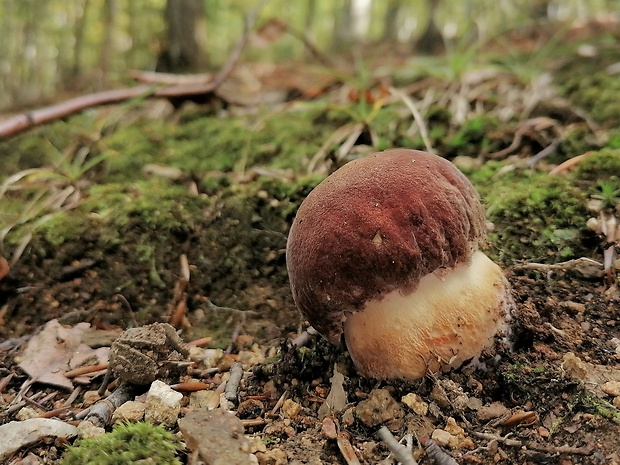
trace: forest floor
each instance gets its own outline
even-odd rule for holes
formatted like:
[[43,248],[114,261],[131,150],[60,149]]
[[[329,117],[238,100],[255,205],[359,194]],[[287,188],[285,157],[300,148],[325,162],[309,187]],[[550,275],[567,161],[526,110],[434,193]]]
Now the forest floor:
[[[383,425],[410,444],[414,458],[422,464],[450,464],[444,453],[461,463],[579,464],[620,463],[620,302],[617,261],[604,271],[604,255],[615,257],[620,233],[614,238],[607,233],[620,215],[619,36],[591,36],[587,53],[582,43],[542,45],[499,58],[490,49],[483,59],[478,49],[426,60],[407,58],[380,64],[369,57],[366,72],[350,70],[349,77],[317,66],[242,64],[209,102],[186,102],[175,108],[167,101],[138,101],[97,109],[0,141],[2,253],[12,267],[0,283],[0,414],[4,426],[39,417],[54,417],[74,426],[97,399],[110,345],[125,329],[156,322],[174,323],[184,341],[198,341],[191,350],[191,373],[171,382],[182,393],[180,417],[203,405],[233,411],[246,431],[223,440],[214,430],[207,440],[234,449],[245,436],[247,449],[260,464],[371,464],[395,462],[376,431]],[[515,298],[514,347],[486,371],[463,368],[410,383],[367,380],[356,373],[344,346],[334,347],[315,335],[299,346],[289,344],[307,327],[292,302],[285,264],[286,236],[298,205],[318,182],[347,161],[374,151],[398,146],[433,150],[454,162],[471,180],[482,196],[491,226],[487,253],[504,268]],[[11,464],[57,463],[71,438],[37,440],[1,458]],[[238,363],[244,369],[237,394],[229,400],[219,397]],[[204,442],[182,428],[178,436],[192,449]],[[96,367],[92,373],[62,375],[83,365]],[[186,448],[177,455],[182,463],[197,463]],[[211,463],[238,463],[224,455]],[[64,371],[53,363],[66,358]],[[174,420],[168,429],[179,432]]]

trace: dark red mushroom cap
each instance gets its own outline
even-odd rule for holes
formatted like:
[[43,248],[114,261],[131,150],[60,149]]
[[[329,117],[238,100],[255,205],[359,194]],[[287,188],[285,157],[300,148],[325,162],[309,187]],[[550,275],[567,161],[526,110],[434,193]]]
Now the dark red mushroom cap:
[[329,176],[310,193],[299,209],[289,234],[287,246],[287,264],[293,296],[297,307],[319,333],[335,344],[340,340],[346,314],[360,311],[366,302],[379,299],[397,289],[404,294],[413,292],[422,278],[431,273],[440,274],[468,261],[486,235],[484,211],[477,193],[469,181],[453,164],[441,157],[426,152],[403,149],[393,149],[350,162]]

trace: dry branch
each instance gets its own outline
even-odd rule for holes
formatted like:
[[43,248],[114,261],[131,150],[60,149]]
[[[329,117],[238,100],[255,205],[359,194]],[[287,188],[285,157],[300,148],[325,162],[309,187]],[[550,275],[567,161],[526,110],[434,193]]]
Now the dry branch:
[[244,48],[248,41],[249,33],[256,21],[259,12],[265,2],[263,1],[246,19],[244,32],[221,70],[209,82],[196,82],[189,84],[175,85],[162,87],[151,85],[140,85],[136,87],[106,91],[78,97],[50,106],[19,114],[0,122],[0,139],[17,134],[33,127],[51,122],[71,115],[88,108],[139,98],[171,98],[204,96],[214,92],[226,79],[237,64]]

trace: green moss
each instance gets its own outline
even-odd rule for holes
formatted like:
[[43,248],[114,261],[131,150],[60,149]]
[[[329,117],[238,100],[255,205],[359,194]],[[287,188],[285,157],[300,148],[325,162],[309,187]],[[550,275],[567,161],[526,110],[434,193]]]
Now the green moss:
[[597,152],[592,152],[577,165],[575,172],[575,177],[581,180],[595,182],[603,180],[611,176],[620,177],[620,149],[604,149]]
[[586,229],[585,224],[589,216],[586,208],[587,194],[569,178],[528,171],[516,171],[499,175],[500,170],[503,165],[499,162],[488,162],[481,168],[468,174],[478,190],[486,206],[488,219],[494,224],[494,230],[488,235],[491,244],[490,253],[494,258],[512,263],[524,260],[545,261],[559,261],[580,256],[588,251],[582,234]]
[[132,424],[123,424],[115,426],[113,431],[99,438],[78,440],[74,445],[69,447],[60,461],[61,465],[80,465],[84,464],[97,465],[116,465],[124,463],[130,463],[154,465],[178,465],[182,464],[176,453],[182,448],[177,438],[161,426],[153,425],[149,423],[140,422]]
[[561,87],[561,91],[571,100],[577,105],[586,111],[596,121],[609,127],[617,126],[620,122],[620,101],[617,97],[620,90],[620,80],[616,75],[611,75],[605,71],[601,70],[587,74],[578,74],[573,77],[566,80]]

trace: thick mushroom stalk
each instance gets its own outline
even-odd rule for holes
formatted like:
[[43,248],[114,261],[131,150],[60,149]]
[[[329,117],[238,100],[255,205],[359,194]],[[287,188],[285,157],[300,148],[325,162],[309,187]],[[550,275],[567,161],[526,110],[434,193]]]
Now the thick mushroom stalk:
[[478,250],[486,235],[484,211],[477,193],[469,181],[453,164],[438,156],[414,150],[397,149],[377,153],[349,163],[335,172],[316,187],[302,203],[290,231],[287,246],[287,265],[294,300],[300,311],[325,338],[337,344],[343,334],[353,361],[362,373],[375,378],[412,380],[457,366],[491,348],[496,337],[506,335],[512,301],[508,284],[500,268]]

